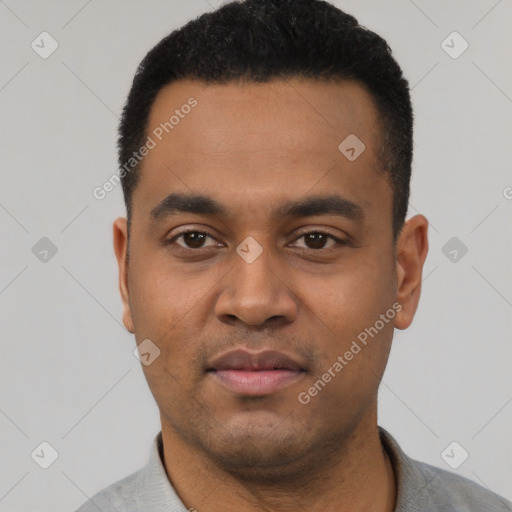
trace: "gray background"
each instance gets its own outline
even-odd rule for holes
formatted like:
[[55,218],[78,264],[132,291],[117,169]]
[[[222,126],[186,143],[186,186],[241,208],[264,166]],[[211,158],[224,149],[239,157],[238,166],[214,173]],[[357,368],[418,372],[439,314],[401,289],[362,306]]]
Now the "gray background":
[[[134,356],[135,340],[122,326],[116,264],[111,239],[113,218],[125,214],[120,186],[100,202],[91,193],[116,171],[115,141],[118,118],[138,62],[152,46],[176,27],[221,3],[212,1],[26,1],[0,0],[1,75],[0,82],[1,148],[0,212],[0,314],[1,336],[0,377],[0,511],[72,511],[97,491],[146,464],[151,441],[160,429],[158,410],[149,391],[138,360]],[[430,220],[430,252],[426,262],[423,295],[415,322],[408,331],[398,331],[381,389],[379,422],[398,439],[409,455],[452,471],[440,454],[454,440],[470,455],[455,471],[511,499],[512,437],[511,313],[512,301],[510,216],[512,211],[511,140],[512,82],[510,62],[512,5],[510,0],[453,1],[347,1],[334,2],[387,39],[410,82],[415,110],[415,156],[410,215],[421,211]],[[447,54],[440,44],[455,30],[469,43],[469,48],[456,59]],[[60,45],[48,59],[41,58],[30,45],[46,30]],[[30,455],[45,440],[59,453],[49,469],[42,469]],[[45,256],[37,241],[47,236],[58,250]],[[462,41],[447,39],[457,52]],[[457,446],[451,457],[456,460],[462,452]],[[454,236],[456,246],[442,247]],[[469,249],[462,257],[460,241]]]

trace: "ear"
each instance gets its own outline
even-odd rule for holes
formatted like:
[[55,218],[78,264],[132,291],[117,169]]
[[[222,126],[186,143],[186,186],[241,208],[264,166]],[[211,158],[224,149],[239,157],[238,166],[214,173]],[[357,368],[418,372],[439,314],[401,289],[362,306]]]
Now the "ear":
[[422,273],[423,267],[428,251],[428,220],[422,215],[416,215],[407,221],[404,225],[396,243],[396,264],[397,286],[396,296],[398,302],[402,305],[402,309],[398,312],[395,318],[395,327],[399,329],[405,329],[409,327],[417,309],[421,292]]
[[119,287],[123,304],[123,323],[129,332],[134,333],[134,328],[129,299],[128,280],[128,265],[126,261],[126,255],[128,247],[128,239],[127,222],[126,218],[119,218],[114,221],[113,228],[113,243],[119,269]]

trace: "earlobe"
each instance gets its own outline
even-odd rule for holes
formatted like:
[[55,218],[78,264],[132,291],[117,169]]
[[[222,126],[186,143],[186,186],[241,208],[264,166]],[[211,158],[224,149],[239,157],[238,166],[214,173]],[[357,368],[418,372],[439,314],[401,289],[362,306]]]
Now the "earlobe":
[[113,243],[119,270],[119,288],[123,305],[123,323],[129,332],[134,333],[134,328],[129,299],[128,278],[128,266],[126,260],[126,254],[128,247],[128,239],[127,222],[126,218],[119,218],[114,221],[113,228]]
[[395,316],[395,327],[399,329],[406,329],[411,324],[417,309],[421,292],[421,287],[423,266],[428,252],[428,220],[422,215],[416,215],[406,222],[400,234],[396,244],[396,270],[397,282],[396,299],[402,306],[402,310]]

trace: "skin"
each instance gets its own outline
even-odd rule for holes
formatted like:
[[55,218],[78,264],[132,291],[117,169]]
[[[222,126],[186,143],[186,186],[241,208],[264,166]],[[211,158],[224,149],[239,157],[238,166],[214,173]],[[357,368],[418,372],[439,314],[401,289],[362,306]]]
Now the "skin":
[[[144,158],[140,181],[133,195],[129,265],[125,262],[128,243],[126,218],[114,221],[114,245],[119,267],[119,284],[124,307],[123,322],[139,343],[148,338],[162,351],[151,365],[141,366],[160,411],[166,473],[184,504],[201,512],[228,511],[393,511],[396,500],[396,483],[391,465],[381,445],[377,429],[377,392],[389,355],[394,328],[405,329],[411,324],[420,296],[422,271],[428,248],[426,218],[419,214],[407,220],[395,244],[392,229],[392,192],[378,157],[379,132],[377,111],[368,92],[357,83],[292,79],[263,83],[208,85],[191,79],[172,83],[160,91],[151,109],[148,134],[193,95],[199,104]],[[277,349],[300,362],[307,371],[289,386],[264,397],[241,396],[223,387],[205,371],[212,358],[234,347]],[[336,194],[359,205],[364,216],[356,220],[332,214],[294,218],[270,216],[272,209],[287,201]],[[306,405],[299,403],[298,394],[309,389],[351,345],[357,335],[375,323],[397,301],[403,309]],[[214,198],[230,212],[226,217],[180,212],[154,223],[149,213],[171,192],[203,194]],[[353,163],[343,156],[337,146],[352,132],[365,144],[366,149]],[[264,250],[250,265],[235,250],[250,235]],[[202,244],[183,236],[167,247],[160,243],[188,229],[210,233]],[[321,231],[345,241],[341,246],[328,237],[323,243],[313,242],[303,233]]]

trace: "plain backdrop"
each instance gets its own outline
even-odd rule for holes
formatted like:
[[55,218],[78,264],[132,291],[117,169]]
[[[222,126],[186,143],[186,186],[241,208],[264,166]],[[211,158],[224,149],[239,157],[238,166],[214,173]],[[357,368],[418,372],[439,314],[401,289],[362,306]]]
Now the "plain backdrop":
[[[147,462],[150,444],[160,428],[158,411],[133,351],[136,341],[122,326],[117,270],[112,244],[112,220],[125,213],[120,186],[100,202],[91,193],[115,172],[117,121],[138,63],[154,43],[187,21],[219,5],[211,0],[164,1],[8,0],[0,1],[0,118],[1,122],[0,199],[0,512],[71,511],[106,486],[138,469]],[[387,40],[410,83],[415,111],[415,148],[410,216],[421,211],[430,221],[430,251],[426,262],[421,303],[412,328],[397,332],[380,393],[379,423],[391,432],[410,456],[465,476],[512,500],[511,255],[512,251],[511,98],[512,1],[504,0],[391,0],[342,0],[334,2]],[[457,458],[466,450],[470,456],[456,469],[451,469],[440,454],[455,440]],[[58,458],[45,470],[36,461],[41,449],[49,458],[55,449]],[[54,39],[59,47],[45,59],[39,53],[51,50]],[[469,48],[454,58],[467,42]]]

